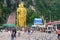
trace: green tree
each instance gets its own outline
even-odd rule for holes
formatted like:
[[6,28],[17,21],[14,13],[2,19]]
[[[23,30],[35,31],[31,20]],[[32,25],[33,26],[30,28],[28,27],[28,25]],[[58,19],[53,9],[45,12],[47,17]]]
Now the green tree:
[[[60,0],[37,0],[39,1],[35,0],[36,6],[35,4],[36,11],[42,16],[44,16],[44,18],[47,22],[51,20],[51,21],[60,20],[60,17],[59,19],[60,16],[59,17],[60,14],[59,9],[60,11]],[[41,13],[42,14],[40,14],[40,13]],[[58,13],[58,14],[57,15],[57,13]]]
[[27,10],[27,25],[29,25],[29,26],[33,24],[34,22],[34,18],[39,18],[41,16],[36,14],[38,13],[36,13],[32,10],[30,8],[28,9]]
[[11,12],[10,9],[4,6],[4,0],[0,0],[0,25],[3,25],[1,24],[6,23],[8,16],[10,13]]

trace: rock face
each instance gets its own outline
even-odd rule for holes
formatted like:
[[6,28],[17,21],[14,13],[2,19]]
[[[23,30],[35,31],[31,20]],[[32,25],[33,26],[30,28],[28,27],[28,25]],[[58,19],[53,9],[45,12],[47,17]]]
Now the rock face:
[[15,24],[15,12],[12,12],[9,16],[7,21],[7,25],[8,23],[11,24]]

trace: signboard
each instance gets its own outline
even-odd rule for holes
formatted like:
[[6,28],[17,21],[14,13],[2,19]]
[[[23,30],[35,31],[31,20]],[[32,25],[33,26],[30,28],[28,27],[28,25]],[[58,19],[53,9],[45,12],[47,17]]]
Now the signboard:
[[34,24],[39,24],[37,25],[42,24],[42,19],[40,18],[35,18],[34,20]]

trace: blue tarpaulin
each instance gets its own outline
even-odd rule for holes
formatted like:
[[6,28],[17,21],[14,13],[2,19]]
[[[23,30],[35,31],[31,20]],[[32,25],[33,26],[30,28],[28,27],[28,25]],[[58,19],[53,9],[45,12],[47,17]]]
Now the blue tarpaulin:
[[34,24],[42,24],[42,19],[40,18],[35,18],[34,20]]

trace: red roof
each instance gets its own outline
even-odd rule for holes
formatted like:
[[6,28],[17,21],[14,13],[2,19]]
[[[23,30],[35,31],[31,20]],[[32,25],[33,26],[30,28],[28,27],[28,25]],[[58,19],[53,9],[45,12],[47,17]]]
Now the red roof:
[[57,24],[60,23],[60,19],[59,21],[50,22],[46,23],[46,26],[51,25]]
[[49,23],[45,23],[48,25],[55,24],[55,22],[47,22]]
[[60,19],[59,21],[55,21],[55,23],[60,23]]
[[49,22],[45,24],[47,25],[46,26],[50,25],[54,25],[56,23],[54,22]]

